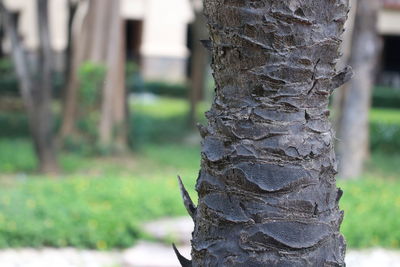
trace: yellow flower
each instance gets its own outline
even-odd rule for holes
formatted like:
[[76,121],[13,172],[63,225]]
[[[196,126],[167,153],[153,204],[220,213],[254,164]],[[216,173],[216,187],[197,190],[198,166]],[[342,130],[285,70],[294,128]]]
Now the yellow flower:
[[96,243],[96,247],[100,250],[103,250],[107,248],[107,243],[105,241],[101,240]]

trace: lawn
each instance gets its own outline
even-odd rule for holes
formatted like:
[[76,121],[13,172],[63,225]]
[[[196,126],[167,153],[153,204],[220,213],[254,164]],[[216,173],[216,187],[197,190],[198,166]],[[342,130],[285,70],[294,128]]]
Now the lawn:
[[[200,149],[195,134],[185,128],[187,107],[182,100],[161,98],[146,104],[142,102],[133,102],[134,115],[132,119],[136,123],[131,137],[141,141],[132,154],[116,157],[102,157],[84,156],[77,153],[62,153],[60,157],[63,173],[60,177],[42,177],[35,173],[35,161],[31,144],[26,137],[0,139],[0,247],[52,246],[59,247],[69,246],[104,249],[129,247],[140,238],[149,238],[141,232],[140,224],[146,221],[166,216],[184,215],[185,211],[181,201],[176,178],[177,173],[181,175],[191,194],[196,199],[194,189],[200,162]],[[358,181],[340,181],[339,185],[345,192],[340,204],[345,213],[342,229],[350,248],[359,248],[376,246],[400,248],[400,163],[400,155],[373,152],[366,173]],[[387,117],[392,121],[397,119],[389,112]],[[152,141],[152,136],[163,135]]]

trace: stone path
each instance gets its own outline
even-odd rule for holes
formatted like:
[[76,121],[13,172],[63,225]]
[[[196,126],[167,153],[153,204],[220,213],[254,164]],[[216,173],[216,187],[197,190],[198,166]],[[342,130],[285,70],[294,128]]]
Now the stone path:
[[[38,250],[28,249],[12,250],[14,249],[0,250],[0,267],[179,267],[179,264],[170,245],[166,245],[162,243],[141,241],[133,248],[122,251],[104,252],[84,250],[84,251],[71,248],[59,249],[50,249],[52,248]],[[179,244],[178,249],[185,257],[189,258],[190,254],[190,250],[189,239],[191,235],[193,224],[190,218],[184,217],[183,218],[165,219],[144,225],[144,230],[159,240],[173,240]],[[400,251],[393,251],[378,248],[369,250],[355,251],[348,251],[346,259],[347,267],[400,267]]]
[[60,249],[47,248],[39,250],[29,249],[19,249],[15,250],[9,249],[0,251],[0,266],[3,267],[118,267],[122,267],[120,254],[115,252],[110,252],[84,251],[70,248]]

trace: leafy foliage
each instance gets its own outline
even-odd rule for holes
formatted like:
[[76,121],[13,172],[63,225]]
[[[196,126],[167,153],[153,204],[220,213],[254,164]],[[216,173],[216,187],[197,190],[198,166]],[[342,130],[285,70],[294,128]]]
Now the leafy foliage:
[[[36,162],[31,144],[28,139],[0,139],[0,247],[55,246],[70,246],[103,249],[121,248],[130,246],[139,238],[144,236],[140,224],[145,221],[167,216],[185,215],[176,180],[176,175],[180,174],[193,197],[194,188],[199,168],[200,158],[200,146],[181,142],[189,132],[185,127],[188,105],[184,100],[165,98],[157,98],[153,101],[147,104],[138,99],[131,102],[134,121],[131,138],[137,143],[135,155],[123,158],[93,158],[80,153],[61,153],[60,160],[65,175],[59,179],[44,179],[34,173]],[[357,248],[375,246],[400,248],[400,234],[398,228],[398,219],[400,215],[400,201],[398,195],[400,188],[400,154],[387,155],[377,148],[373,153],[365,175],[358,181],[341,181],[340,185],[345,193],[340,203],[345,212],[342,230],[350,247]],[[396,110],[374,110],[371,114],[371,122],[398,124],[400,119]],[[205,120],[202,112],[208,108],[204,105],[198,115],[199,121]],[[173,141],[181,141],[180,145]]]
[[376,87],[373,92],[372,101],[372,103],[373,107],[384,108],[400,108],[400,91],[399,89],[383,87]]
[[130,92],[137,93],[150,93],[161,96],[184,98],[188,96],[189,91],[188,87],[183,84],[175,84],[155,81],[151,82],[138,82],[139,78],[138,79],[137,75],[133,78],[127,81],[134,81],[129,83],[128,84],[128,88]]
[[371,111],[370,122],[370,145],[372,150],[376,151],[380,151],[388,153],[395,153],[400,151],[400,110],[390,109],[374,109]]
[[57,181],[40,179],[15,182],[8,186],[2,186],[0,200],[0,247],[13,247],[30,246],[34,247],[47,246],[60,247],[69,246],[102,249],[128,247],[132,245],[141,235],[138,223],[144,220],[162,216],[183,215],[183,210],[179,202],[177,186],[172,180],[159,178],[150,180],[125,177],[104,177],[93,179],[78,176],[73,178]]
[[100,104],[101,86],[104,81],[106,70],[105,66],[91,62],[84,62],[78,71],[79,83],[79,100],[77,126],[79,133],[73,136],[68,137],[64,140],[64,148],[70,151],[78,151],[81,153],[90,154],[98,151],[99,149],[97,144],[98,136],[98,132],[97,130],[100,118]]
[[400,229],[398,226],[400,214],[400,197],[398,192],[400,191],[400,180],[393,180],[370,178],[368,176],[356,181],[349,181],[340,183],[345,193],[340,203],[341,208],[346,212],[342,226],[342,230],[349,246],[355,248],[377,247],[376,246],[391,248],[400,248]]
[[[1,175],[0,180],[0,247],[34,247],[49,246],[60,247],[69,246],[100,249],[131,247],[138,238],[145,236],[139,226],[144,221],[160,217],[184,215],[185,211],[181,201],[176,178],[178,172],[184,177],[193,179],[185,181],[190,189],[194,189],[194,180],[198,165],[199,147],[184,147],[176,145],[147,146],[141,150],[142,157],[114,158],[88,158],[63,154],[63,165],[67,170],[61,179],[44,179],[40,176],[20,174],[16,175]],[[15,140],[14,145],[19,144],[18,150],[27,157],[14,163],[10,162],[14,170],[35,166],[29,160],[33,160],[33,152],[27,140]],[[10,148],[5,140],[0,145],[1,150]],[[0,154],[0,163],[8,156],[5,154]]]
[[[65,171],[64,179],[55,180],[29,175],[20,174],[13,176],[3,174],[0,180],[0,247],[11,246],[15,247],[28,246],[68,246],[107,249],[131,246],[139,238],[144,237],[140,224],[148,220],[166,216],[186,215],[181,201],[175,176],[180,173],[193,197],[195,181],[199,167],[199,146],[160,143],[151,145],[147,143],[142,145],[134,157],[116,159],[98,158],[87,158],[73,154],[64,154],[61,161]],[[400,155],[388,156],[384,154],[373,154],[367,174],[358,181],[341,181],[340,185],[345,193],[340,203],[345,212],[342,230],[350,247],[356,248],[378,246],[400,248],[400,233],[398,229],[398,219],[400,215],[400,200],[398,194],[400,187],[398,160]],[[28,140],[0,140],[0,166],[1,172],[12,172],[31,171],[34,167],[33,152]],[[8,153],[16,150],[19,153]]]

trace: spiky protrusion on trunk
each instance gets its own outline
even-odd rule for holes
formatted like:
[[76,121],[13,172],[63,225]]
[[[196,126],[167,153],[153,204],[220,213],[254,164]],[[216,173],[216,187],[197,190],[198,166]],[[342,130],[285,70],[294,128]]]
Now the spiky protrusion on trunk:
[[335,65],[339,55],[340,38],[348,10],[348,0],[290,0],[286,1],[266,0],[205,0],[205,11],[209,23],[214,75],[216,83],[216,96],[211,110],[207,113],[208,125],[202,128],[202,165],[196,188],[200,197],[194,218],[195,224],[192,243],[192,266],[344,266],[345,241],[338,230],[344,213],[337,206],[342,192],[335,185],[336,164],[333,148],[331,125],[328,120],[328,98],[332,91],[351,77],[350,70],[336,71]]

